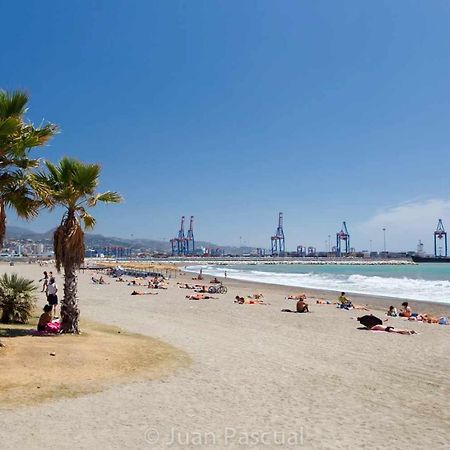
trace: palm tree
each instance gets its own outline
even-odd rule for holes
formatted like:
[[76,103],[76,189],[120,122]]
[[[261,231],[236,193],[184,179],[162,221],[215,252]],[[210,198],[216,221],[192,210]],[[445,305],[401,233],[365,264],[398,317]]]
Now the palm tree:
[[16,274],[9,275],[5,273],[0,278],[0,309],[2,310],[2,314],[0,320],[1,323],[9,323],[13,322],[20,323],[27,323],[33,311],[35,304],[34,294],[36,287],[32,281],[22,277],[20,277]]
[[54,249],[56,265],[58,272],[64,267],[64,297],[61,303],[61,331],[68,333],[79,333],[79,312],[77,296],[77,277],[76,272],[84,261],[84,229],[92,229],[95,225],[95,219],[87,212],[88,208],[93,207],[99,202],[110,203],[117,203],[122,200],[119,194],[109,191],[100,194],[96,193],[101,169],[98,164],[87,164],[74,159],[65,157],[56,165],[46,161],[47,172],[41,171],[35,174],[34,181],[44,197],[43,201],[50,207],[62,206],[65,210],[60,224],[54,233]]
[[0,247],[4,242],[6,226],[6,207],[14,209],[20,218],[29,219],[37,215],[40,204],[30,180],[30,169],[39,166],[39,160],[29,158],[31,148],[44,145],[57,131],[57,126],[49,124],[37,128],[23,119],[27,109],[28,95],[22,91],[7,92],[0,90]]

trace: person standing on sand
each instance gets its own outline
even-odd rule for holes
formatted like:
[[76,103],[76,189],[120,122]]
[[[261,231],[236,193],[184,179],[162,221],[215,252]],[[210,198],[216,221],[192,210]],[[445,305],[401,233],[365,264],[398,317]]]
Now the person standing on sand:
[[58,303],[58,298],[57,296],[58,288],[54,278],[50,278],[47,290],[48,294],[47,295],[47,299],[48,303],[52,306],[54,315],[56,315],[56,310]]

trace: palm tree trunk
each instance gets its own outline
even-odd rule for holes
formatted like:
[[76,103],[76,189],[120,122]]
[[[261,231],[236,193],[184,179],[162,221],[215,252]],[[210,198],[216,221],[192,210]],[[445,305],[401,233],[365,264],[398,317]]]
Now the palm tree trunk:
[[3,246],[6,230],[6,212],[5,203],[3,198],[1,198],[0,201],[0,246]]
[[64,267],[64,297],[61,302],[61,333],[79,333],[79,313],[77,294],[77,278],[76,271],[73,265]]

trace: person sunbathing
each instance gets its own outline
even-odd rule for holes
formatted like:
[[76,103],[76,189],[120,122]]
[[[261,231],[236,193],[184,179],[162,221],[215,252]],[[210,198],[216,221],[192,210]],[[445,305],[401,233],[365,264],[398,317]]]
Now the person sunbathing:
[[398,313],[396,308],[394,306],[390,306],[388,312],[387,311],[387,316],[394,317],[398,317]]
[[400,310],[399,315],[401,317],[407,317],[407,318],[411,317],[412,311],[411,313],[411,309],[408,303],[409,302],[403,302],[402,305],[403,308]]
[[379,325],[375,325],[368,330],[373,331],[383,331],[392,333],[396,333],[400,334],[409,335],[417,334],[418,333],[414,330],[410,330],[397,328],[390,326]]
[[431,316],[425,313],[421,314],[416,315],[418,316],[412,316],[408,318],[408,320],[413,321],[421,321],[425,323],[439,323],[439,319],[436,317]]
[[261,299],[255,299],[251,297],[249,297],[246,299],[243,298],[245,297],[236,296],[234,302],[234,303],[243,304],[251,304],[268,305],[268,303],[266,303]]
[[206,286],[200,286],[195,289],[195,292],[202,293],[208,293],[209,291],[208,292],[208,287]]
[[309,312],[309,308],[308,304],[303,300],[305,299],[299,299],[296,305],[296,309],[295,311],[288,309],[283,309],[282,312],[299,313],[307,313]]
[[291,300],[305,300],[306,298],[306,294],[302,293],[301,294],[289,295],[287,298]]
[[180,285],[179,288],[186,289],[195,289],[195,287],[193,286],[191,286],[187,283],[186,282],[184,286]]
[[214,283],[215,284],[221,283],[217,278],[216,276],[214,279],[210,281],[210,283]]
[[37,331],[41,332],[45,332],[47,329],[47,325],[52,322],[53,319],[52,314],[52,309],[53,309],[52,305],[46,304],[43,309],[44,312],[41,315],[39,319],[37,327]]
[[149,283],[148,288],[159,289],[167,289],[167,287],[163,285],[164,284],[157,282],[159,283],[152,283],[154,284]]
[[365,305],[353,305],[350,307],[356,310],[370,311],[369,310],[369,308]]
[[106,282],[102,276],[100,276],[100,280],[99,278],[98,283],[103,285],[108,284],[110,283],[106,283]]
[[191,296],[186,296],[187,299],[191,300],[195,300],[212,299],[216,299],[218,298],[206,295],[199,293],[198,294],[190,295]]
[[134,290],[131,294],[132,295],[158,295],[158,293],[146,292],[139,292]]

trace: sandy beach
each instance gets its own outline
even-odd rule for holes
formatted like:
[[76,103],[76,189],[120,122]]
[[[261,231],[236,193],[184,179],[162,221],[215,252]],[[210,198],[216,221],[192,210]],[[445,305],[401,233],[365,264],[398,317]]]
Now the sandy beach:
[[[0,409],[2,420],[0,439],[2,449],[73,448],[193,449],[198,448],[343,448],[448,448],[450,440],[450,379],[450,327],[409,322],[399,318],[389,319],[389,325],[417,330],[419,335],[408,336],[359,330],[357,321],[352,319],[363,312],[338,310],[334,305],[315,305],[315,298],[336,299],[334,293],[307,291],[312,314],[281,313],[282,308],[295,308],[295,302],[285,297],[300,291],[294,288],[226,280],[228,293],[212,300],[190,301],[184,297],[192,292],[178,287],[177,282],[192,282],[192,274],[181,274],[171,279],[169,289],[158,291],[158,295],[130,296],[133,289],[147,291],[144,287],[131,287],[108,278],[109,285],[95,285],[89,280],[93,273],[86,271],[79,276],[79,299],[83,318],[156,338],[182,350],[190,356],[192,364],[158,380],[113,385],[99,393],[28,406]],[[351,296],[354,303],[369,304],[374,314],[382,317],[382,312],[390,303],[398,307],[401,301],[365,296]],[[2,266],[2,270],[17,273],[38,280],[43,269],[36,265],[18,264],[14,267]],[[232,302],[237,294],[245,296],[258,292],[270,305],[238,305]],[[450,314],[450,309],[444,305],[411,302],[414,309],[435,314]],[[44,296],[40,294],[39,307],[45,304]],[[57,275],[57,282],[62,290],[62,277]],[[212,277],[205,277],[206,285]]]

